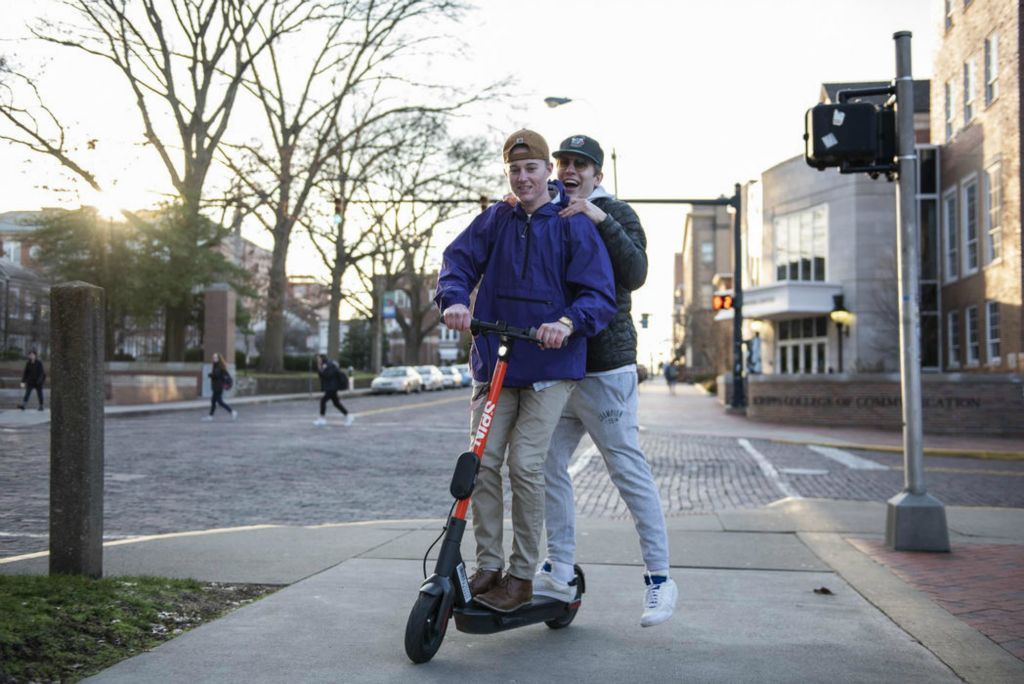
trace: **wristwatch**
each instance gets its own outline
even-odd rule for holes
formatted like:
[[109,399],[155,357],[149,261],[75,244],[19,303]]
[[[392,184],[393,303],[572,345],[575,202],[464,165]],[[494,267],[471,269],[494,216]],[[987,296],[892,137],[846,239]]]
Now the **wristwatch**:
[[569,329],[570,336],[574,330],[574,325],[572,319],[567,316],[563,316],[557,320],[564,325]]

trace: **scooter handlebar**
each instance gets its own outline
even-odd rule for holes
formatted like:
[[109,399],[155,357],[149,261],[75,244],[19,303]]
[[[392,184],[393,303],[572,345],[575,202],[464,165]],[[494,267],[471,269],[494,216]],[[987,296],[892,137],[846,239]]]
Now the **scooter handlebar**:
[[[532,327],[528,329],[518,328],[509,325],[503,321],[498,321],[494,323],[486,322],[475,319],[471,319],[470,330],[473,335],[485,333],[495,333],[514,338],[535,342],[539,342],[538,334],[537,328]],[[562,347],[568,346],[569,338],[568,336],[563,339]]]
[[488,333],[494,333],[504,335],[513,338],[522,339],[535,342],[539,341],[537,337],[537,329],[532,327],[527,329],[510,326],[505,321],[498,321],[494,323],[471,319],[470,330],[473,335]]

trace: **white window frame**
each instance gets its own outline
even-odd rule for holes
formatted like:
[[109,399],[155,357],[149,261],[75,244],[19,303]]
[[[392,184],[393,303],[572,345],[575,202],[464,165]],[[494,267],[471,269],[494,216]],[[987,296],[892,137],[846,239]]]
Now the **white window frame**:
[[971,122],[974,118],[974,108],[976,85],[976,62],[973,57],[963,63],[963,116],[965,126]]
[[960,365],[961,339],[960,331],[960,313],[957,309],[947,312],[947,368],[952,369],[959,369]]
[[709,240],[702,240],[700,244],[700,255],[701,263],[709,265],[715,263],[715,246],[713,240],[707,239]]
[[[977,273],[981,262],[981,256],[980,249],[982,245],[979,239],[980,225],[978,220],[980,192],[980,187],[978,182],[977,173],[972,173],[962,180],[960,186],[960,226],[961,250],[961,272],[964,277]],[[969,231],[970,208],[967,201],[968,191],[973,186],[975,195],[973,218],[975,232],[974,239],[970,240]],[[974,265],[970,264],[970,248],[973,244],[974,250]]]
[[[943,254],[942,271],[943,282],[950,283],[960,278],[960,238],[957,188],[955,186],[946,190],[942,195],[941,214]],[[950,266],[956,268],[954,273]],[[952,203],[950,212],[950,201]]]
[[999,65],[998,61],[999,55],[999,47],[998,34],[994,33],[985,39],[984,46],[985,96],[985,101],[986,107],[990,105],[999,98]]
[[944,105],[945,127],[945,141],[949,143],[952,139],[954,130],[954,117],[953,86],[951,80],[944,83]]
[[979,366],[981,345],[980,344],[980,336],[978,307],[973,305],[965,308],[965,321],[966,363],[966,367],[971,368],[975,368]]
[[[999,301],[986,301],[985,309],[986,315],[986,355],[987,363],[991,366],[996,366],[1001,365],[1000,334],[1000,322]],[[993,327],[993,310],[994,312],[995,325]]]
[[989,165],[985,170],[983,177],[982,195],[983,199],[983,218],[984,254],[985,264],[989,265],[1001,261],[1003,252],[1002,227],[1003,189],[1001,160]]

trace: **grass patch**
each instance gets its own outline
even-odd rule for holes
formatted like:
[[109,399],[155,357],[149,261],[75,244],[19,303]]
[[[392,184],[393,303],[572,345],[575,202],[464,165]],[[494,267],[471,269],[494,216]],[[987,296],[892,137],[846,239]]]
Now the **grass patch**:
[[0,684],[23,682],[75,682],[127,658],[276,590],[275,586],[213,583],[154,577],[115,577],[96,580],[70,576],[0,575]]

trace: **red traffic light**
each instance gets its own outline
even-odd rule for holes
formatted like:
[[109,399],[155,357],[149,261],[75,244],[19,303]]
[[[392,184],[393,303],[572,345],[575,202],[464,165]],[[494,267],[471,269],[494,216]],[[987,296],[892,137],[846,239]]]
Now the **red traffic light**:
[[733,307],[733,298],[731,294],[714,294],[712,298],[712,307],[714,311],[725,310],[731,310]]

